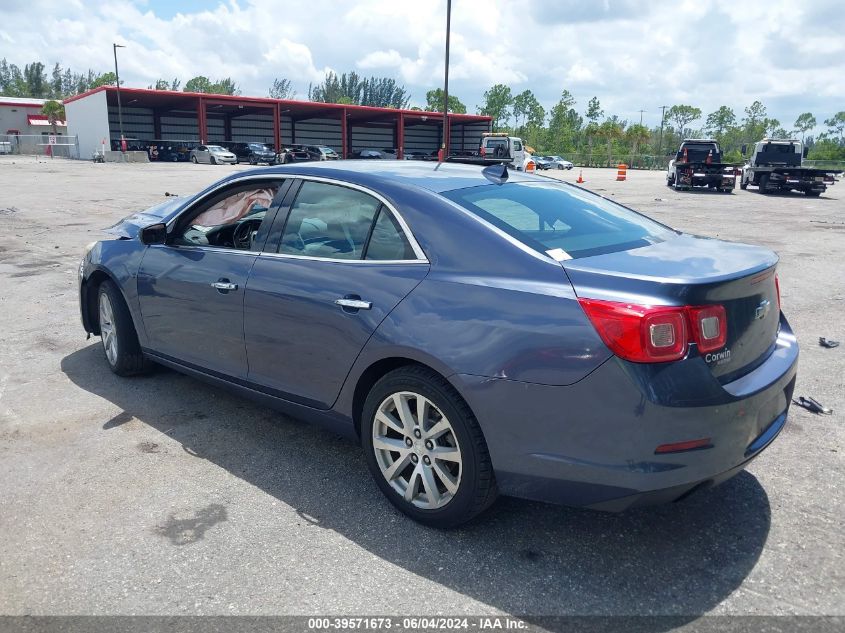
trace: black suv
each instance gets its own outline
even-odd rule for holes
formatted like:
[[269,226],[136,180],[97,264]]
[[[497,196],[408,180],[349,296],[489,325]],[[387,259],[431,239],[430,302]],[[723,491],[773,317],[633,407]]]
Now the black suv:
[[227,146],[230,151],[235,154],[239,162],[248,162],[253,165],[263,162],[269,165],[275,165],[277,161],[277,156],[274,150],[270,147],[262,143],[256,143],[234,143]]

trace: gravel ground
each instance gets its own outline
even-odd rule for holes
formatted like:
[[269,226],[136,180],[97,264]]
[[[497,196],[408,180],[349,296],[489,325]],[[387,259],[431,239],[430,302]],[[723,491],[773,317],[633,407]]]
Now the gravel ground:
[[[832,416],[817,416],[793,407],[785,432],[747,471],[721,486],[678,504],[612,515],[503,498],[470,527],[444,533],[418,526],[394,512],[371,481],[358,448],[347,441],[166,369],[138,379],[121,379],[109,373],[97,340],[85,340],[78,318],[75,269],[84,244],[102,237],[99,230],[130,212],[162,201],[165,191],[188,194],[241,167],[158,164],[122,165],[0,156],[0,538],[0,614],[673,614],[692,619],[701,614],[845,614],[845,553],[843,463],[845,396],[845,347],[828,351],[817,345],[819,335],[845,341],[845,202],[845,182],[815,200],[797,194],[765,197],[755,191],[675,193],[664,186],[662,172],[629,172],[628,182],[615,182],[615,170],[584,170],[585,186],[685,231],[768,246],[779,253],[783,307],[803,346],[796,394],[811,395],[835,410]],[[551,175],[575,181],[578,169]]]

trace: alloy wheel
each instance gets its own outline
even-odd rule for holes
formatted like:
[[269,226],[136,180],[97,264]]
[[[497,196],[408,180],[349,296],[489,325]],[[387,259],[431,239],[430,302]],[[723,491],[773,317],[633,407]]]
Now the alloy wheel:
[[449,503],[457,492],[460,484],[462,472],[462,455],[453,427],[441,410],[431,401],[418,393],[403,391],[389,395],[378,407],[372,429],[372,438],[376,461],[382,474],[391,487],[408,502],[422,509],[439,509]]
[[107,358],[109,362],[112,366],[116,365],[118,356],[118,347],[117,334],[112,304],[107,294],[101,293],[99,301],[99,320],[102,344]]

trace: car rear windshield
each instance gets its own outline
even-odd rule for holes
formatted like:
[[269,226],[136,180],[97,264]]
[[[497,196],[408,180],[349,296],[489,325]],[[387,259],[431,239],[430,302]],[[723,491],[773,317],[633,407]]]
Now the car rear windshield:
[[562,258],[578,258],[637,248],[664,241],[676,234],[673,230],[624,207],[574,186],[554,183],[524,182],[499,185],[494,184],[447,191],[443,195],[527,245],[541,252],[563,250]]

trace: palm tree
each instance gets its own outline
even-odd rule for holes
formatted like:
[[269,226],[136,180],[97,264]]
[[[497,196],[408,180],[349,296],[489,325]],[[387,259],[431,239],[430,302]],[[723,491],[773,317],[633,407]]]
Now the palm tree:
[[57,122],[60,121],[64,122],[66,119],[65,109],[62,103],[54,100],[50,100],[45,102],[41,110],[41,114],[45,116],[52,127],[53,135],[57,134]]
[[639,146],[650,139],[650,131],[646,126],[639,124],[634,124],[629,127],[626,132],[627,139],[632,145],[631,163],[633,163],[638,152]]
[[624,133],[620,123],[612,119],[607,119],[599,128],[598,135],[607,140],[607,156],[608,166],[612,165],[612,148],[614,140],[622,137]]

